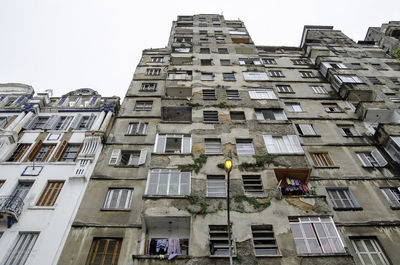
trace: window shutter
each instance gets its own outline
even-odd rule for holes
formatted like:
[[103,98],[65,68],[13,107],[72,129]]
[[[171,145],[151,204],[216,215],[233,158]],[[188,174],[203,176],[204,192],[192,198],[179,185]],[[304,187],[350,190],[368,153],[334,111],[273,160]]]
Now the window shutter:
[[58,123],[61,119],[61,116],[57,115],[52,115],[46,122],[43,127],[43,129],[45,129],[50,130],[55,128]]
[[135,134],[140,134],[140,127],[143,125],[142,121],[139,121],[136,128]]
[[385,189],[381,189],[384,194],[388,200],[391,206],[393,207],[397,207],[399,203],[398,199],[396,197],[393,193],[390,188],[383,188]]
[[276,110],[278,111],[273,111],[273,114],[276,120],[287,120],[287,118],[284,112],[280,110]]
[[157,134],[155,149],[155,152],[158,153],[163,153],[165,152],[165,148],[166,136],[165,134],[161,135],[162,134]]
[[2,128],[7,124],[8,118],[7,117],[5,118],[0,119],[0,128]]
[[375,160],[376,160],[380,167],[383,167],[387,165],[388,163],[385,159],[381,154],[378,149],[375,148],[372,152],[371,150],[371,154]]
[[147,149],[142,149],[140,153],[139,162],[138,160],[138,165],[142,165],[145,164],[148,151]]
[[32,150],[28,156],[28,161],[33,161],[37,154],[41,148],[43,144],[42,140],[39,140]]
[[121,157],[121,149],[113,149],[109,162],[109,165],[118,165]]
[[86,129],[89,130],[91,129],[92,125],[94,122],[96,118],[96,115],[92,113],[89,118],[88,123]]
[[268,153],[274,154],[272,153],[277,153],[278,151],[275,146],[274,143],[274,141],[272,135],[265,135],[263,136],[264,140]]
[[58,149],[53,157],[52,161],[59,161],[64,153],[68,145],[67,141],[63,141],[60,145]]
[[35,114],[23,127],[23,129],[27,130],[31,129],[36,122],[37,122],[38,118],[37,114],[36,116]]
[[264,120],[264,116],[262,112],[260,111],[256,111],[256,116],[257,120]]
[[60,126],[59,130],[67,130],[73,118],[73,116],[67,116],[64,120],[61,126]]
[[358,153],[357,155],[359,159],[362,163],[364,167],[372,167],[372,165],[369,160],[364,156],[366,155],[362,153]]
[[84,117],[80,114],[78,114],[73,121],[71,126],[74,130],[78,129],[79,126],[83,118]]
[[311,124],[299,124],[299,126],[301,130],[303,135],[315,135],[315,133],[314,129],[313,129]]

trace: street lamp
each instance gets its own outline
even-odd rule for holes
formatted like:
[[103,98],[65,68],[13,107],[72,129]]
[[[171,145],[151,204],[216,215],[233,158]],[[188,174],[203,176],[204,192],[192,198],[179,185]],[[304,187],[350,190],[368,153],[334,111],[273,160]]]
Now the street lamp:
[[232,160],[228,159],[225,162],[225,170],[227,173],[227,213],[228,233],[228,239],[229,255],[230,265],[234,264],[233,263],[232,256],[231,235],[230,216],[230,173],[232,166]]

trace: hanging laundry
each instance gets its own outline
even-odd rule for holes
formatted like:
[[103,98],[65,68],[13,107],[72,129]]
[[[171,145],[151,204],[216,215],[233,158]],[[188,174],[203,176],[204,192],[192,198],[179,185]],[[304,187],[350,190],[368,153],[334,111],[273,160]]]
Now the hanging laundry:
[[174,254],[181,254],[181,250],[180,243],[178,238],[169,238],[168,241],[168,250],[167,254],[169,255]]
[[156,248],[156,252],[159,254],[165,254],[167,250],[168,246],[167,245],[167,239],[161,239],[157,240]]

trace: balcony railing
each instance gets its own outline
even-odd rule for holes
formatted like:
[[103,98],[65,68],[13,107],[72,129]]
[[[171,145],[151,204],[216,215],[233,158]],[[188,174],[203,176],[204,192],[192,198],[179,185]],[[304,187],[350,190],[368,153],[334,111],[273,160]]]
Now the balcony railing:
[[17,196],[0,196],[0,213],[3,214],[8,214],[12,216],[15,221],[18,221],[18,218],[21,213],[22,209],[24,205],[23,199]]

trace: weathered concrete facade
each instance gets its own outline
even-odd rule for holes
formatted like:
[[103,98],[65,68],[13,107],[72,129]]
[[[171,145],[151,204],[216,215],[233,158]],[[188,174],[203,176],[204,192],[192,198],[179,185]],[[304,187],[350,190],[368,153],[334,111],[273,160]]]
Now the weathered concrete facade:
[[[399,153],[400,119],[398,107],[399,71],[394,67],[399,61],[388,57],[382,49],[364,44],[356,44],[341,32],[330,27],[305,26],[300,47],[255,46],[242,21],[225,19],[219,15],[180,16],[173,23],[167,48],[144,50],[135,74],[90,181],[60,260],[59,264],[228,264],[226,174],[221,164],[230,156],[233,162],[230,185],[232,234],[235,264],[368,264],[370,258],[385,264],[400,264],[400,256],[395,249],[400,242],[399,197]],[[179,243],[180,255],[168,261],[156,247],[171,242],[165,254],[172,254],[169,248],[176,247],[176,238]],[[362,249],[368,245],[374,249]]]

